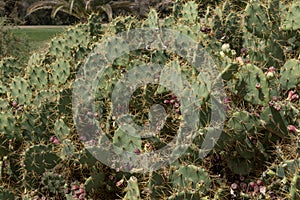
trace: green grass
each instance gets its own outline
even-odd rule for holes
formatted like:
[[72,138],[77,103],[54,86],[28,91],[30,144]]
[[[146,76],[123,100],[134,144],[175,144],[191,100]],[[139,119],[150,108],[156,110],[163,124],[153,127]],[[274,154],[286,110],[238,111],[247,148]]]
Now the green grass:
[[46,47],[51,38],[52,38],[56,35],[62,33],[64,30],[64,28],[60,27],[58,28],[20,28],[14,29],[12,30],[15,36],[19,38],[24,38],[28,39],[28,43],[30,47],[31,51],[33,51],[41,49]]

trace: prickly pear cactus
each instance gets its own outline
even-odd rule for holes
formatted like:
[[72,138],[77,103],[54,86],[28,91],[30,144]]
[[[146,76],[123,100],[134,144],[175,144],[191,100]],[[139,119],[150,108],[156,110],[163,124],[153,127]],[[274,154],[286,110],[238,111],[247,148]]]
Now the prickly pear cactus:
[[[154,9],[150,10],[147,18],[140,20],[131,16],[117,17],[105,26],[99,23],[101,16],[92,15],[87,23],[80,24],[70,28],[50,41],[48,48],[45,52],[35,52],[23,67],[17,59],[9,57],[0,60],[0,199],[35,199],[39,198],[68,199],[97,199],[104,194],[106,199],[118,199],[121,195],[125,199],[221,199],[238,198],[275,199],[274,194],[280,199],[299,199],[299,166],[295,164],[299,153],[299,50],[299,26],[298,19],[299,1],[289,2],[249,0],[237,13],[233,1],[228,0],[212,8],[207,8],[204,21],[202,17],[203,5],[193,1],[174,1],[172,13],[164,18]],[[191,122],[197,122],[196,134],[191,143],[181,157],[173,163],[166,163],[160,170],[146,174],[138,174],[142,170],[134,167],[144,160],[132,159],[146,153],[150,154],[168,145],[170,141],[177,138],[183,116],[189,114]],[[124,95],[130,88],[121,89],[117,87],[119,80],[134,78],[140,81],[153,76],[152,71],[142,70],[141,66],[149,66],[154,63],[169,70],[162,71],[153,84],[145,84],[136,89],[131,96],[128,105],[134,123],[154,130],[155,134],[150,137],[143,137],[130,126],[124,126],[117,121],[112,108],[112,94]],[[213,109],[214,91],[212,84],[207,84],[209,77],[197,71],[184,58],[207,65],[201,54],[201,49],[207,51],[215,63],[216,71],[216,79],[222,79],[226,96],[219,105],[218,109]],[[122,32],[130,38],[130,31],[136,28],[152,29],[149,34],[156,34],[161,41],[146,41],[150,44],[131,51],[126,45],[131,43],[108,40]],[[105,135],[110,145],[101,147],[106,150],[113,146],[117,153],[111,160],[125,159],[128,172],[124,173],[122,167],[116,166],[111,169],[103,164],[94,157],[98,152],[96,146],[103,141]],[[214,147],[203,160],[199,159],[199,153],[206,136],[214,130],[213,111],[219,116],[225,116],[220,137],[210,140]],[[175,44],[164,43],[169,37],[162,34],[163,29],[174,30],[200,43],[191,55],[182,49],[188,44],[180,40]],[[95,80],[86,80],[76,73],[82,69],[85,75],[98,74],[100,65],[107,66],[97,81],[93,99],[86,99]],[[192,104],[199,115],[185,112],[183,108],[187,103],[182,100],[193,93],[197,99]],[[169,157],[175,155],[186,146],[178,139]],[[159,82],[173,82],[177,88],[174,92]],[[187,89],[180,85],[183,76],[191,87]],[[262,182],[252,183],[252,178],[264,177],[265,188]],[[99,138],[93,135],[99,127],[103,130]],[[80,92],[82,98],[75,102],[73,96]],[[97,48],[103,50],[103,54],[92,53]],[[177,96],[176,91],[185,91],[184,95]],[[180,50],[176,56],[172,45]],[[72,108],[73,104],[79,103],[78,110]],[[92,63],[92,69],[88,70],[87,63]],[[116,100],[120,105],[124,103],[121,98]],[[266,167],[271,169],[261,175]],[[160,119],[164,124],[159,126]],[[78,91],[73,90],[80,85]],[[119,58],[113,57],[122,54]],[[223,107],[226,113],[221,112]],[[87,102],[88,106],[82,106]]]
[[296,30],[300,28],[300,23],[299,19],[300,15],[300,2],[298,1],[291,1],[287,6],[286,4],[284,8],[288,10],[285,13],[283,10],[283,17],[281,27],[285,30]]
[[188,165],[186,166],[182,166],[178,169],[171,173],[171,177],[170,178],[174,186],[177,190],[177,191],[188,190],[192,192],[193,191],[202,197],[209,192],[211,183],[211,181],[208,174],[203,168],[192,165]]
[[138,181],[136,177],[132,176],[127,182],[128,184],[126,188],[126,194],[123,199],[124,200],[129,200],[134,199],[139,200],[141,199],[140,194],[139,186],[138,185]]

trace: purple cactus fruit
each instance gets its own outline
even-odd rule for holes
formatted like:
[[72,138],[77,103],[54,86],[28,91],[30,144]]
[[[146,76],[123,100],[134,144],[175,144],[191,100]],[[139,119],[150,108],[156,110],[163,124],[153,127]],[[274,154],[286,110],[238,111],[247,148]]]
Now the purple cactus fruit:
[[251,182],[248,184],[249,190],[253,191],[256,184],[253,182]]
[[80,200],[84,200],[85,198],[85,194],[83,193],[84,194],[80,194],[78,198]]
[[75,193],[76,197],[78,198],[81,194],[82,193],[78,190],[76,190]]
[[239,188],[238,187],[237,183],[232,183],[231,185],[231,189],[235,190]]
[[268,71],[273,72],[277,71],[276,70],[276,68],[274,66],[270,66],[272,67],[269,67]]
[[22,111],[24,107],[23,106],[19,106],[17,109],[18,111]]
[[244,65],[244,61],[242,57],[237,57],[236,60],[240,65]]
[[170,101],[171,104],[174,104],[175,102],[174,98],[173,100],[172,98]]
[[242,49],[240,50],[243,55],[247,55],[247,49],[243,47],[244,48],[240,48]]
[[122,179],[116,183],[116,186],[119,187],[123,184],[124,180],[125,179]]
[[241,182],[240,185],[241,190],[244,192],[247,190],[247,184],[243,182]]
[[258,188],[260,189],[259,190],[261,194],[265,195],[266,194],[266,190],[267,190],[266,186],[262,186]]
[[279,104],[275,104],[273,107],[275,110],[280,111],[281,109],[281,105]]
[[82,188],[80,188],[79,191],[81,194],[85,193],[84,189]]
[[244,181],[245,179],[246,178],[242,175],[239,176],[240,181]]
[[170,101],[166,99],[165,101],[164,99],[164,104],[169,104],[170,102]]
[[74,191],[79,189],[79,186],[77,185],[73,185],[72,190]]
[[226,104],[229,104],[231,102],[229,98],[226,97],[224,100],[225,105]]
[[253,190],[256,194],[257,193],[259,192],[259,187],[256,183]]
[[261,86],[258,82],[255,87],[257,88],[255,89],[261,89]]
[[292,90],[288,92],[288,96],[286,100],[291,101],[292,100],[292,96],[295,95],[295,91],[292,91]]
[[139,149],[138,148],[134,150],[134,152],[137,156],[138,155],[141,153]]
[[247,59],[243,62],[246,64],[250,63],[252,62],[248,59]]
[[258,186],[263,186],[263,181],[259,179],[260,180],[256,180],[258,181],[256,182]]
[[13,101],[12,104],[13,107],[17,107],[18,106],[18,102],[17,101]]
[[293,96],[292,94],[291,101],[296,100],[300,99],[299,98],[299,95],[298,94],[294,94]]
[[51,142],[55,141],[53,140],[57,138],[55,136],[51,136],[50,139]]
[[150,148],[151,145],[148,141],[145,145],[146,148]]
[[173,95],[172,93],[171,98],[175,100],[176,98],[177,100],[177,97],[174,93]]
[[179,108],[180,106],[180,104],[176,102],[175,101],[174,106],[175,108]]
[[295,133],[296,133],[300,132],[300,130],[299,130],[293,125],[288,125],[287,127],[288,131]]
[[53,144],[58,145],[61,143],[59,141],[56,137],[52,142]]
[[85,136],[81,136],[78,138],[82,141],[85,141],[86,139],[86,137]]

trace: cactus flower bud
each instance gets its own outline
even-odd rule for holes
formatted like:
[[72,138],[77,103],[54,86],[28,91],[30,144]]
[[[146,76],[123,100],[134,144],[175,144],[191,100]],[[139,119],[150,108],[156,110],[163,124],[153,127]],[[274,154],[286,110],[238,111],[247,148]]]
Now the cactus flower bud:
[[12,105],[13,107],[17,107],[18,106],[18,102],[17,101],[13,101]]
[[295,93],[295,91],[289,91],[288,96],[286,100],[291,101],[300,99],[299,98],[298,94]]
[[52,142],[53,144],[58,145],[61,143],[59,141],[56,137]]
[[275,67],[272,66],[268,68],[265,73],[266,75],[270,72],[275,72],[276,71]]
[[221,48],[222,51],[224,52],[228,52],[230,50],[230,46],[227,42],[226,44],[223,44]]
[[288,131],[295,133],[299,133],[300,131],[300,130],[299,130],[293,125],[288,125],[287,127]]
[[281,109],[281,105],[277,103],[276,102],[273,106],[274,109],[278,111],[282,110]]
[[274,78],[275,77],[275,73],[273,72],[267,72],[266,75],[267,79],[270,80]]
[[166,99],[165,101],[164,99],[164,104],[169,104],[170,102],[170,101]]
[[255,87],[257,88],[255,89],[261,89],[261,86],[258,82]]
[[79,186],[77,185],[73,185],[72,190],[74,190],[74,191],[79,189]]
[[244,62],[242,57],[237,57],[236,60],[239,64],[240,65],[244,65]]
[[231,186],[232,189],[234,190],[238,189],[238,187],[237,183],[232,183]]
[[137,156],[138,155],[141,153],[139,149],[138,148],[134,150],[134,152]]
[[293,96],[292,94],[291,101],[296,100],[300,99],[299,98],[299,95],[298,94],[294,94]]

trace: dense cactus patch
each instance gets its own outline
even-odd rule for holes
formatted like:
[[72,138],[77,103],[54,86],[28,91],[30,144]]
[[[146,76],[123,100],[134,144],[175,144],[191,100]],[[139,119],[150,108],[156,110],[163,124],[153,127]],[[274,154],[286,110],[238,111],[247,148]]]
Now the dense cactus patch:
[[[72,27],[51,41],[46,52],[36,52],[30,58],[26,66],[21,66],[15,58],[7,57],[0,61],[0,193],[0,199],[157,199],[300,199],[300,192],[299,82],[299,45],[296,41],[299,37],[298,2],[283,4],[278,1],[250,1],[242,13],[235,13],[229,0],[214,9],[208,10],[204,21],[199,16],[199,5],[192,1],[182,3],[176,1],[171,15],[159,20],[156,10],[151,10],[146,20],[142,21],[130,16],[116,18],[103,27],[97,15],[92,15],[87,23]],[[150,30],[149,37],[165,29],[176,31],[200,43],[192,54],[182,47],[187,43],[172,44],[181,50],[176,54],[164,41],[173,41],[162,34],[158,43],[151,41],[142,48],[126,51],[126,45],[137,41],[127,33],[140,28]],[[189,59],[209,65],[201,56],[200,45],[208,52],[215,64],[217,74],[215,79],[223,82],[224,98],[217,104],[214,98],[215,92],[207,77],[195,70]],[[172,158],[185,149],[182,155],[156,170],[145,171],[141,166],[150,162],[138,159],[170,145],[172,153],[164,156]],[[183,135],[178,138],[186,117],[197,125],[190,145],[186,145]],[[203,144],[207,135],[215,133],[213,129],[220,129],[220,134],[211,152],[203,153]],[[128,102],[116,97],[127,97],[127,92],[134,89],[121,86],[119,81],[139,81]],[[127,105],[132,122],[126,116],[119,122],[115,115],[124,114],[122,109],[114,110],[113,105]],[[132,127],[142,127],[156,134],[141,137]],[[123,43],[109,39],[121,33],[133,41]],[[222,127],[217,124],[210,126],[214,116],[213,111],[225,121]],[[109,161],[110,167],[93,157],[100,151],[109,153],[99,155]],[[175,92],[159,84],[159,81],[175,83]],[[156,73],[153,63],[167,68],[160,74]],[[106,66],[100,77],[96,76],[100,65]],[[149,156],[153,165],[160,162],[155,156]],[[195,107],[196,113],[189,115],[185,111]],[[195,101],[190,105],[189,95],[194,95]],[[191,85],[191,90],[184,89],[183,84]],[[122,129],[122,122],[131,124]],[[194,128],[193,123],[183,127]],[[86,80],[87,76],[96,78],[92,80]],[[154,83],[147,83],[149,76]],[[113,145],[115,152],[110,154]],[[215,109],[212,102],[219,106]],[[163,120],[164,126],[158,126]]]

